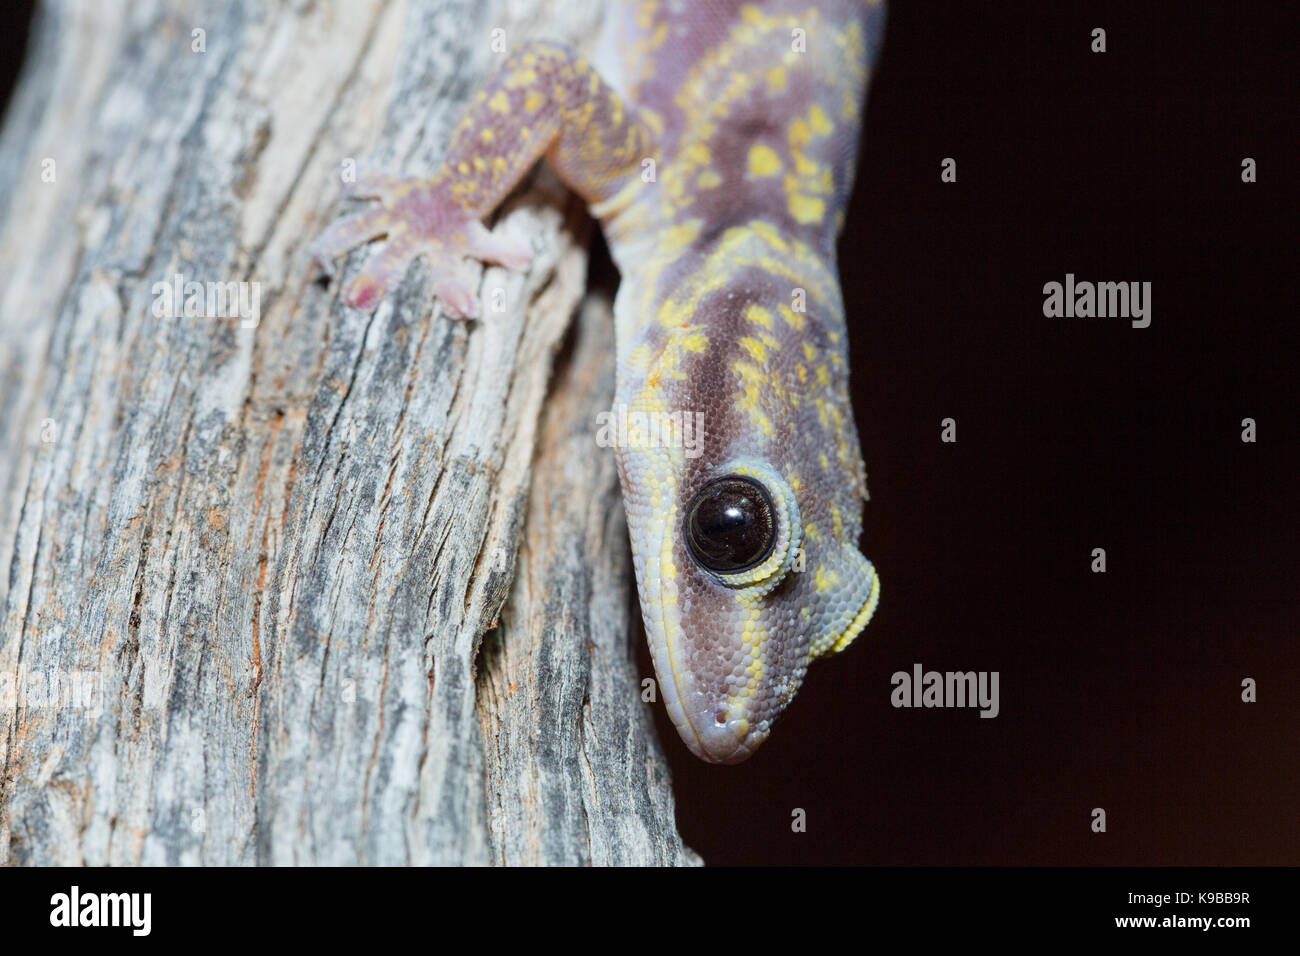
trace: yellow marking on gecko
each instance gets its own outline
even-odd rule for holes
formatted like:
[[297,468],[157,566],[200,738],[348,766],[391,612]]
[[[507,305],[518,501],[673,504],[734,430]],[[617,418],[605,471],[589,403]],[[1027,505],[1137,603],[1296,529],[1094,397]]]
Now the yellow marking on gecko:
[[834,570],[829,570],[823,565],[819,564],[816,570],[814,578],[815,589],[820,593],[827,593],[839,585],[840,581],[839,575]]
[[770,330],[773,328],[773,318],[771,312],[765,308],[756,304],[751,304],[746,307],[744,314],[745,319],[750,322],[761,326],[765,329]]
[[825,214],[825,204],[823,200],[817,197],[811,197],[796,193],[792,193],[788,199],[788,210],[791,216],[798,222],[802,224],[814,224],[822,221]]
[[819,136],[829,136],[833,131],[834,127],[832,122],[818,104],[814,103],[810,108],[809,116],[809,120],[813,134]]
[[806,327],[806,321],[805,316],[784,304],[780,304],[779,311],[782,317],[791,328],[798,332],[803,332]]
[[873,616],[879,602],[880,594],[880,586],[879,575],[873,574],[871,593],[864,605],[846,630],[843,636],[838,639],[831,648],[831,653],[838,653],[845,649],[865,627]]
[[740,338],[736,343],[742,348],[749,353],[752,358],[761,365],[766,364],[767,358],[767,348],[763,343],[752,337],[746,336]]
[[[772,224],[760,219],[750,220],[747,225],[755,234],[762,239],[774,250],[783,254],[789,252],[791,247]],[[811,254],[802,243],[799,243],[799,254],[801,258]]]
[[680,341],[681,346],[690,351],[698,353],[702,353],[706,351],[708,347],[708,336],[701,330],[697,330],[683,336]]

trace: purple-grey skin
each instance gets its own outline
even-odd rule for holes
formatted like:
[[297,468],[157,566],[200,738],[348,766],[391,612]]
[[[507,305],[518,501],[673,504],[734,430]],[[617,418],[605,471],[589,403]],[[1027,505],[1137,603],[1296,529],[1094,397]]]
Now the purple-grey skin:
[[542,156],[587,202],[604,229],[623,280],[616,300],[618,460],[642,611],[665,705],[685,744],[704,761],[736,764],[752,755],[800,687],[811,660],[845,648],[869,622],[880,596],[879,577],[857,548],[867,484],[848,392],[847,339],[834,249],[852,184],[866,85],[883,27],[884,5],[862,0],[711,2],[646,1],[624,4],[609,22],[597,69],[562,44],[529,44],[512,51],[459,125],[442,169],[431,179],[405,181],[369,172],[353,193],[380,199],[383,205],[333,224],[314,247],[323,262],[381,234],[389,240],[348,289],[348,302],[371,308],[417,255],[429,260],[435,290],[450,314],[477,314],[477,275],[467,258],[525,266],[528,249],[480,223]]

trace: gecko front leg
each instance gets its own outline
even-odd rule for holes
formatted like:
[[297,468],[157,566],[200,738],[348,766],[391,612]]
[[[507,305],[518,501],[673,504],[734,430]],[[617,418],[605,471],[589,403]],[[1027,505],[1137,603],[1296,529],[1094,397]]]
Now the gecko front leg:
[[477,273],[468,260],[479,260],[518,269],[528,265],[532,250],[520,238],[495,234],[481,224],[539,159],[545,155],[562,179],[590,204],[609,198],[639,172],[641,159],[650,152],[651,132],[632,106],[622,102],[587,62],[561,44],[539,43],[523,46],[511,54],[474,101],[455,132],[443,165],[431,178],[400,178],[367,168],[346,191],[353,196],[378,199],[381,205],[335,222],[313,243],[312,253],[326,269],[337,256],[381,236],[388,238],[384,250],[371,258],[343,295],[349,304],[369,311],[402,276],[413,258],[424,256],[429,262],[434,290],[450,314],[469,317],[477,314]]

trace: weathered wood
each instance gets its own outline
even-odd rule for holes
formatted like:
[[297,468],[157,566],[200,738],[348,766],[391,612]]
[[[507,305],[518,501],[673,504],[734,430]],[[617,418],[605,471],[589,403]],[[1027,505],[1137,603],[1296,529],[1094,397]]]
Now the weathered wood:
[[[478,324],[449,321],[432,305],[422,264],[372,316],[343,307],[307,259],[307,244],[338,212],[338,170],[352,156],[414,174],[432,170],[465,101],[499,56],[488,43],[497,26],[510,44],[539,34],[588,43],[600,25],[601,0],[548,0],[277,5],[46,2],[33,32],[32,55],[0,142],[0,863],[695,863],[676,833],[665,762],[641,699],[630,639],[635,603],[610,450],[595,448],[593,417],[613,394],[607,308],[590,303],[574,347],[552,368],[585,283],[585,221],[579,205],[544,172],[503,213],[534,244],[538,258],[526,276],[487,269],[484,283],[505,305]],[[261,319],[156,317],[154,285],[179,273],[195,281],[258,283]]]
[[650,715],[639,696],[632,644],[637,607],[625,521],[613,457],[592,449],[595,410],[609,407],[614,392],[612,315],[608,303],[591,297],[579,318],[573,350],[554,384],[544,413],[524,539],[520,548],[515,582],[498,630],[486,638],[478,687],[479,710],[488,747],[489,788],[498,796],[490,821],[494,857],[501,863],[625,864],[699,862],[677,839],[671,813],[672,793]]

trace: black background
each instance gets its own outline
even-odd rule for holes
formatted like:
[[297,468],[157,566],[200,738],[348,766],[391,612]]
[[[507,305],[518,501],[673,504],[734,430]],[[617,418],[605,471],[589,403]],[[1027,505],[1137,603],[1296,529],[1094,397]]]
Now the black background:
[[[1296,16],[1286,4],[1037,3],[894,3],[869,101],[855,195],[839,255],[850,325],[852,392],[871,492],[860,546],[881,573],[882,599],[873,622],[843,655],[814,664],[799,696],[756,757],[738,767],[709,767],[689,755],[659,707],[659,730],[671,760],[682,836],[711,863],[1048,864],[1300,864],[1300,683],[1297,454],[1296,142]],[[917,663],[929,669],[1000,671],[1001,716],[989,721],[973,710],[893,709],[890,676]],[[1152,326],[1135,330],[1125,319],[1044,318],[1042,286],[1077,279],[1152,282]],[[1108,53],[1090,53],[1092,28],[1106,28]],[[957,183],[940,182],[942,158],[957,159]],[[1258,703],[1240,701],[1242,678],[1258,681]],[[955,418],[958,442],[940,443],[940,421]],[[1242,418],[1258,421],[1258,443],[1241,442]],[[1090,572],[1092,548],[1106,548],[1107,573]],[[1258,183],[1241,182],[1241,160],[1257,160]],[[1107,810],[1107,833],[1090,831],[1092,808]],[[792,808],[807,811],[807,833],[791,832]]]
[[0,105],[6,105],[21,66],[34,3],[29,0],[9,0],[0,6]]
[[[869,100],[857,188],[841,247],[856,415],[870,479],[862,549],[882,573],[882,600],[874,621],[845,654],[814,666],[798,699],[757,757],[740,767],[709,767],[690,756],[658,706],[655,717],[672,765],[682,836],[711,863],[1038,864],[1298,864],[1300,857],[1297,442],[1296,151],[1296,18],[1289,4],[930,3],[895,2]],[[975,711],[893,709],[889,675],[917,663],[931,669],[1000,671],[1001,716],[985,721]],[[1152,282],[1152,326],[1134,330],[1125,319],[1045,319],[1042,286],[1073,272],[1079,280]],[[0,11],[0,91],[14,80],[31,5],[9,2]],[[1108,53],[1090,53],[1092,28],[1106,28]],[[1258,703],[1240,702],[1242,678],[1258,681]],[[958,443],[940,443],[940,421],[956,419]],[[1258,183],[1241,183],[1242,158],[1258,161]],[[957,159],[957,183],[940,182],[942,158]],[[1258,421],[1258,443],[1240,441],[1242,418]],[[1108,572],[1090,572],[1092,548],[1106,548]],[[1090,831],[1092,807],[1106,808],[1108,832]],[[791,832],[793,809],[807,811],[807,833]]]

